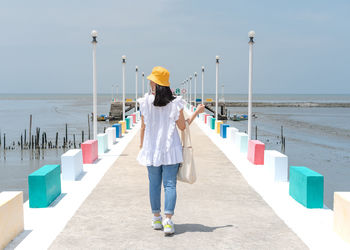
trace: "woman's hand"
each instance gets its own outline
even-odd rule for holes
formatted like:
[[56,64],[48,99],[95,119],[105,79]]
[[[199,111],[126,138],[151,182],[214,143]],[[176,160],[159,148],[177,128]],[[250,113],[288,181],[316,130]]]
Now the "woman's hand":
[[196,109],[196,110],[198,114],[203,113],[205,109],[205,105],[201,104],[199,104]]

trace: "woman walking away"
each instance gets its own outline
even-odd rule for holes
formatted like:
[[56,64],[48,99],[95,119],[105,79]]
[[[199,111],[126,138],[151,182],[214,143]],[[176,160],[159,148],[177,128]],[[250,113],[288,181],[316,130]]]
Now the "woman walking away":
[[[176,126],[181,130],[184,130],[186,126],[183,112],[184,102],[181,96],[175,97],[170,89],[169,76],[169,72],[164,67],[153,67],[152,73],[146,78],[150,81],[151,93],[146,95],[142,98],[138,99],[140,106],[142,124],[141,126],[140,151],[137,158],[141,165],[147,166],[148,170],[149,186],[149,193],[151,208],[153,214],[152,225],[153,229],[160,230],[163,228],[165,235],[171,235],[175,233],[174,223],[171,221],[174,212],[176,201],[176,187],[177,175],[180,163],[183,161],[182,150],[182,146]],[[164,209],[165,218],[162,222],[161,211],[161,184],[163,182],[165,196]],[[204,105],[198,105],[195,113],[187,120],[190,125],[198,114],[204,112]]]

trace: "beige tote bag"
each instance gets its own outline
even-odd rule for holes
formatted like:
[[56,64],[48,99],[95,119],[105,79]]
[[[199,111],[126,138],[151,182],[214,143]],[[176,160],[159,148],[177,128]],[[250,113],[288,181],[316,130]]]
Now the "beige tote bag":
[[181,131],[181,134],[183,146],[183,161],[180,165],[179,170],[177,176],[177,180],[191,184],[193,184],[196,180],[196,174],[194,161],[193,154],[193,150],[191,142],[190,131],[188,122],[186,120],[186,127],[184,131]]

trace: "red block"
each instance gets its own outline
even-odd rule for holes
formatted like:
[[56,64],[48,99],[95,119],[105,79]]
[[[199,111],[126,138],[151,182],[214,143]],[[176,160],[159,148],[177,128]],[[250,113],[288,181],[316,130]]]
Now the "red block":
[[81,145],[83,160],[83,164],[92,164],[98,157],[98,141],[96,140],[88,140],[81,144]]
[[131,114],[130,116],[134,117],[133,118],[133,124],[136,124],[136,114]]
[[204,117],[204,121],[206,125],[207,123],[207,117],[211,116],[209,114],[205,114]]
[[256,165],[264,165],[264,153],[265,147],[264,143],[261,142],[257,140],[249,140],[248,145],[248,155],[247,157],[249,161]]

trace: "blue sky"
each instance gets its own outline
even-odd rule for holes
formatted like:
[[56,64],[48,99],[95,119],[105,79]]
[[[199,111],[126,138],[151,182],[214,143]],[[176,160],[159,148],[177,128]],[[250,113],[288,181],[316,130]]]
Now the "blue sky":
[[66,0],[54,1],[16,1],[6,0],[2,2],[0,19],[2,35],[0,41],[1,58],[0,65],[1,78],[0,85],[0,93],[90,93],[92,89],[92,52],[90,32],[95,28],[98,32],[97,65],[98,93],[110,93],[112,84],[121,83],[121,56],[125,54],[127,58],[127,92],[133,92],[135,88],[135,78],[134,71],[136,65],[148,75],[154,66],[160,65],[170,69],[172,87],[177,87],[184,79],[195,71],[200,72],[202,64],[206,68],[205,85],[206,92],[213,93],[215,89],[215,56],[219,55],[221,59],[219,82],[224,85],[226,93],[246,93],[248,88],[248,31],[252,29],[256,30],[256,43],[254,47],[254,65],[253,88],[254,93],[313,93],[317,94],[350,93],[350,51],[349,46],[350,2],[341,0],[333,1],[256,1],[208,1],[160,0],[138,1],[70,1]]

